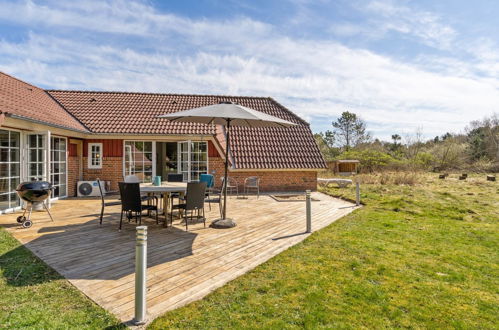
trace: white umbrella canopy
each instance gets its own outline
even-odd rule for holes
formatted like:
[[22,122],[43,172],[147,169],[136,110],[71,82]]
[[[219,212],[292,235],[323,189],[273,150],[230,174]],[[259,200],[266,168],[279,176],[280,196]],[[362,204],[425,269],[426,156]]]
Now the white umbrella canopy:
[[225,102],[223,103],[187,110],[159,116],[159,118],[165,118],[171,121],[180,122],[190,122],[208,124],[215,124],[227,126],[229,121],[231,126],[256,127],[288,127],[295,126],[296,124],[240,105],[233,103]]
[[223,191],[224,195],[223,212],[222,218],[214,221],[211,226],[215,228],[231,228],[237,225],[232,219],[226,217],[227,193],[228,157],[230,146],[230,136],[229,134],[231,126],[253,127],[291,127],[297,124],[251,109],[232,102],[223,102],[218,104],[162,115],[158,118],[164,118],[176,122],[187,122],[207,124],[216,124],[225,126],[227,131],[226,146],[225,169],[224,184]]

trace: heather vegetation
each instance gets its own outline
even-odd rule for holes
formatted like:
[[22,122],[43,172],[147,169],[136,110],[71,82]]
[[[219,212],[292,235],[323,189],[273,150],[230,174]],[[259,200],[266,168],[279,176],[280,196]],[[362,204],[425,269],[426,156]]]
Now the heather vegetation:
[[382,141],[378,139],[372,139],[367,131],[366,124],[355,114],[345,111],[338,120],[332,123],[332,130],[315,134],[315,138],[326,160],[349,159],[356,159],[361,161],[360,170],[365,173],[371,173],[377,171],[421,170],[426,171],[446,171],[459,170],[471,172],[499,172],[499,116],[495,114],[481,120],[473,121],[465,128],[463,133],[452,134],[448,133],[429,139],[424,139],[421,130],[404,137],[398,134],[393,134],[390,141]]

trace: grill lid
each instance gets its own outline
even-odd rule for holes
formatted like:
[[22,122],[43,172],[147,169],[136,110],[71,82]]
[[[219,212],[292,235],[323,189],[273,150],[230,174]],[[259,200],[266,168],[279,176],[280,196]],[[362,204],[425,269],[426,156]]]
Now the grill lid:
[[24,182],[20,183],[16,189],[16,191],[21,191],[19,192],[30,190],[49,190],[53,189],[52,185],[50,182],[44,181],[31,181],[29,182]]

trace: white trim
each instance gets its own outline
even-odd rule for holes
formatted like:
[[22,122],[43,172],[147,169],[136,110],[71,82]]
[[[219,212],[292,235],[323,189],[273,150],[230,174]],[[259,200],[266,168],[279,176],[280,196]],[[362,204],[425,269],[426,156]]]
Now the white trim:
[[[23,172],[27,171],[28,166],[26,161],[25,163],[23,158],[25,153],[25,135],[23,131],[18,129],[11,128],[0,126],[0,130],[11,131],[19,133],[19,148],[18,146],[19,152],[19,182],[23,182],[25,177]],[[0,210],[0,214],[12,213],[22,209],[23,201],[21,200],[19,206],[14,207],[10,207],[4,210]],[[9,166],[13,162],[9,162]],[[4,192],[10,194],[10,190],[9,192]],[[9,150],[11,150],[10,148],[9,146]],[[9,142],[10,145],[10,139]]]
[[182,170],[181,169],[182,158],[181,151],[181,144],[183,143],[187,143],[188,148],[187,149],[188,158],[187,163],[187,168],[188,178],[187,182],[191,182],[192,180],[191,174],[192,174],[191,158],[192,150],[192,144],[193,142],[202,143],[200,142],[206,143],[206,173],[210,175],[209,164],[209,145],[208,141],[202,140],[186,140],[184,141],[178,141],[177,144],[178,161],[177,168],[177,173],[179,174],[183,174]]
[[152,175],[153,177],[157,175],[157,152],[156,154],[157,146],[157,142],[167,143],[168,142],[172,142],[177,143],[177,173],[182,174],[181,167],[181,160],[180,143],[188,142],[188,155],[189,153],[188,164],[189,169],[188,174],[188,180],[190,183],[191,177],[191,167],[190,162],[191,146],[191,142],[206,142],[206,159],[207,173],[210,174],[209,167],[210,169],[209,152],[209,146],[208,142],[214,140],[210,139],[202,140],[204,139],[186,140],[180,141],[176,140],[164,139],[160,140],[144,139],[123,139],[123,146],[122,167],[123,178],[131,173],[126,173],[126,145],[127,142],[152,142]]
[[[131,173],[126,173],[126,163],[127,151],[130,155],[130,159],[132,158],[131,153],[132,155],[131,146],[127,145],[125,140],[123,140],[123,153],[122,162],[123,178],[127,176],[127,175],[131,175]],[[129,149],[128,151],[126,150]],[[130,148],[127,148],[128,147]]]
[[232,172],[316,172],[325,170],[328,168],[276,168],[272,169],[252,168],[238,168],[236,169],[229,167],[229,171]]
[[[65,173],[64,173],[66,178],[65,183],[66,192],[65,195],[60,196],[56,197],[52,197],[50,200],[51,202],[60,199],[68,197],[69,185],[68,187],[69,169],[69,140],[67,137],[63,136],[54,135],[50,134],[50,139],[55,138],[62,139],[66,141],[65,144]],[[51,167],[52,159],[50,159],[49,178],[48,182],[52,182],[51,178],[52,174]],[[52,150],[51,151],[52,146],[50,141],[50,147],[49,154],[50,154]]]
[[125,140],[124,138],[123,143],[122,168],[123,178],[127,175],[131,174],[133,173],[126,173],[126,143],[129,142],[150,142],[152,143],[152,147],[151,151],[152,155],[152,169],[151,176],[152,176],[151,180],[153,180],[154,176],[156,176],[156,141],[152,140],[136,139],[129,139]]
[[154,181],[154,177],[156,176],[156,164],[157,160],[156,159],[156,141],[152,141],[152,177],[152,181]]
[[[88,143],[87,150],[87,165],[88,169],[102,169],[103,157],[103,143]],[[92,162],[92,148],[93,146],[97,146],[99,147],[100,159],[99,157],[100,163],[97,165],[93,165]]]

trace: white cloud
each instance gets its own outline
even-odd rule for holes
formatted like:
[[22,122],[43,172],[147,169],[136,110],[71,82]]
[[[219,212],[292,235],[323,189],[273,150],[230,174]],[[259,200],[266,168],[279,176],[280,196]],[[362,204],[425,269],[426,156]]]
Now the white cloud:
[[[90,6],[68,6],[57,3],[45,7],[32,2],[21,5],[41,10],[37,24],[45,24],[53,33],[33,32],[23,41],[0,40],[0,69],[30,82],[52,88],[122,90],[132,91],[233,94],[271,96],[307,119],[328,118],[327,123],[346,109],[356,112],[369,122],[377,136],[386,137],[393,133],[407,134],[422,126],[428,137],[448,131],[459,131],[470,121],[497,111],[499,78],[475,74],[476,67],[468,65],[465,70],[455,69],[461,62],[457,60],[423,57],[415,64],[406,63],[362,49],[350,48],[331,40],[305,40],[280,34],[277,27],[266,24],[244,17],[215,21],[204,19],[195,20],[158,12],[148,4],[134,2],[125,10],[121,1],[92,2]],[[153,51],[144,50],[124,41],[109,40],[105,31],[134,36]],[[80,38],[76,32],[90,29],[96,32],[94,38]],[[69,33],[58,33],[56,27],[68,25],[74,29]],[[24,18],[15,18],[19,24],[32,25]],[[86,27],[88,16],[92,16],[93,27]],[[175,52],[175,42],[187,52]],[[441,35],[424,32],[431,38],[438,39]],[[71,23],[66,23],[66,17],[73,19]],[[423,69],[429,63],[431,70]],[[168,22],[175,22],[175,26],[169,26]]]
[[378,29],[384,32],[394,31],[400,33],[414,36],[430,46],[440,48],[446,49],[450,48],[456,36],[456,31],[451,27],[443,23],[440,16],[430,12],[408,7],[400,4],[401,2],[396,2],[388,0],[373,0],[365,6],[365,10],[379,15],[379,19],[374,19],[375,24],[378,25]]
[[441,17],[431,12],[420,10],[406,6],[403,1],[377,0],[372,1],[357,3],[354,6],[356,10],[367,15],[366,21],[356,23],[348,22],[334,22],[329,26],[328,31],[334,35],[343,37],[362,36],[372,39],[377,40],[385,38],[390,33],[395,33],[406,37],[428,46],[440,49],[449,50],[453,46],[457,33],[452,27],[444,23]]

